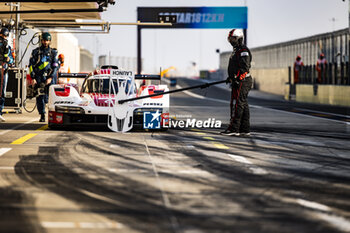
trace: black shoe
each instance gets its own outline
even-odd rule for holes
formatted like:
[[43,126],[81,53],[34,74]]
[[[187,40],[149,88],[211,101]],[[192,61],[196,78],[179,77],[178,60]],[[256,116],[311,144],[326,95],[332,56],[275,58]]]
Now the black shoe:
[[231,131],[228,127],[226,130],[225,128],[225,130],[220,132],[220,134],[225,134]]
[[45,122],[45,114],[41,114],[41,116],[39,122]]
[[227,130],[220,132],[221,135],[232,136],[240,136],[240,133],[229,129],[225,129]]

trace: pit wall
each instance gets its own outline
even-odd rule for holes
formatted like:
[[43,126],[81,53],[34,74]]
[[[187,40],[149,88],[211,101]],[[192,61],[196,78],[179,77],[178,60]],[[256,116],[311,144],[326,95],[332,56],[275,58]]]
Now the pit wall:
[[288,68],[284,69],[252,69],[251,73],[254,79],[254,88],[261,91],[278,95],[284,96],[285,99],[288,100],[292,98],[299,102],[305,102],[309,103],[322,104],[342,106],[350,106],[350,86],[336,85],[321,85],[299,84],[295,85],[295,97],[292,95],[290,95],[290,86],[288,83]]
[[285,85],[288,81],[288,68],[284,69],[278,68],[280,69],[251,69],[251,71],[250,72],[253,78],[254,82],[254,88],[261,91],[278,95],[280,95],[284,96],[285,94]]
[[[335,105],[342,106],[350,106],[350,86],[332,85],[304,85],[300,84],[296,86],[296,93],[295,98],[297,102],[303,102],[321,104]],[[285,88],[288,90],[290,88]]]

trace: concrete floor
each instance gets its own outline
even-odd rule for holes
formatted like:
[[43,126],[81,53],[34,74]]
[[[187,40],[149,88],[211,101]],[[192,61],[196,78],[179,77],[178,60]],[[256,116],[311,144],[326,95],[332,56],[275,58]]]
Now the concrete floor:
[[[348,108],[335,108],[287,102],[277,97],[252,91],[250,100],[252,137],[235,137],[223,136],[218,133],[227,125],[229,91],[218,87],[212,87],[208,89],[171,95],[171,114],[179,119],[184,116],[203,120],[214,118],[223,122],[221,129],[209,128],[172,128],[166,131],[134,131],[122,134],[99,128],[83,129],[49,130],[39,121],[38,113],[5,114],[6,123],[0,123],[0,226],[1,232],[149,232],[292,232],[350,232],[350,137],[349,112]],[[199,83],[191,80],[178,80],[182,87]],[[10,144],[21,138],[23,142],[19,144]]]

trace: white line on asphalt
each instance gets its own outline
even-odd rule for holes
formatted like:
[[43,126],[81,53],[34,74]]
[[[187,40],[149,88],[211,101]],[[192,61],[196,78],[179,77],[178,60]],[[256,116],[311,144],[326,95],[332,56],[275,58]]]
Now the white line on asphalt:
[[245,158],[244,157],[230,154],[227,154],[228,156],[232,158],[238,162],[244,163],[247,164],[254,164]]
[[185,148],[190,149],[194,149],[196,148],[192,145],[189,144],[185,146]]
[[[187,91],[182,91],[186,94],[195,98],[210,100],[223,103],[230,103],[230,101],[215,99],[216,98],[205,97],[191,92],[186,90]],[[183,88],[179,85],[175,86],[180,89]]]
[[0,167],[0,170],[14,170],[14,167],[5,166],[1,166],[3,167]]
[[[204,174],[202,173],[208,174],[208,173],[207,171],[199,170],[178,170],[177,172],[176,170],[175,173],[190,174]],[[170,172],[174,172],[174,171],[164,170],[162,171]]]
[[227,154],[228,156],[238,162],[246,164],[252,166],[248,168],[254,173],[252,174],[261,175],[265,175],[269,173],[266,170],[256,166],[252,162],[245,158],[244,157],[230,154]]
[[[298,113],[281,110],[270,108],[254,105],[249,104],[250,107],[261,109],[267,109],[275,111],[287,113],[300,116],[301,115],[303,115],[307,117],[318,119],[320,119],[343,123],[350,125],[350,122],[346,122],[338,120],[325,118],[313,116],[305,114]],[[222,103],[230,103],[230,101],[221,100],[208,97],[206,97],[193,93],[189,91],[184,91],[184,93],[193,97],[201,99],[205,99],[215,101]],[[178,88],[182,88],[181,86],[177,85]],[[329,114],[331,113],[326,113]],[[335,115],[334,113],[333,115]]]
[[199,174],[206,175],[210,174],[206,171],[200,170],[171,170],[163,169],[158,172],[164,173],[177,174],[175,173],[182,174]]
[[113,229],[120,229],[122,228],[121,223],[109,222],[80,222],[80,228],[89,229],[97,228],[100,229],[106,229],[104,228]]
[[0,135],[3,135],[11,131],[19,128],[22,127],[22,126],[33,122],[37,120],[34,119],[29,121],[28,121],[24,123],[18,125],[10,129],[0,132]]
[[1,156],[11,150],[13,148],[0,148],[0,156]]
[[[305,207],[315,210],[322,211],[322,212],[313,213],[315,216],[327,222],[341,231],[350,232],[350,221],[341,216],[336,216],[338,215],[333,214],[331,208],[325,205],[316,202],[312,202],[307,200],[301,199],[297,199],[297,203]],[[324,213],[327,212],[329,213]]]
[[257,167],[251,167],[249,168],[254,174],[259,175],[265,175],[269,173],[265,170],[261,168]]
[[41,225],[45,228],[75,228],[76,226],[77,225],[73,222],[41,222]]
[[297,199],[297,203],[305,207],[317,210],[326,211],[330,211],[330,208],[327,206],[316,202],[312,202],[307,200],[301,199]]
[[44,228],[48,228],[65,229],[79,228],[80,229],[120,229],[122,228],[122,224],[121,223],[111,222],[52,222],[45,221],[41,222],[41,224]]
[[346,232],[350,232],[350,224],[349,220],[345,219],[344,217],[338,216],[332,214],[322,213],[315,213],[316,216],[321,219],[327,222],[334,227],[342,231]]
[[310,201],[303,199],[296,199],[288,197],[284,197],[275,192],[271,192],[270,191],[269,196],[283,202],[293,204],[297,204],[307,208],[309,213],[313,218],[317,218],[327,222],[334,227],[342,231],[346,232],[350,232],[350,221],[347,219],[343,217],[338,215],[337,212],[330,207],[320,203]]
[[107,169],[109,172],[120,173],[129,173],[127,172],[132,173],[145,173],[149,172],[147,170],[137,169],[122,169],[111,168]]
[[170,213],[170,221],[175,232],[177,232],[177,229],[179,229],[179,224],[177,218],[171,213],[171,209],[173,209],[173,208],[167,195],[164,191],[164,187],[162,181],[161,183],[160,178],[156,167],[149,150],[146,140],[144,138],[144,142],[148,156],[152,164],[152,167],[157,180],[158,185],[161,192],[164,204],[167,209]]
[[102,201],[107,202],[114,205],[120,205],[120,202],[117,201],[113,199],[106,196],[100,195],[96,193],[91,192],[83,189],[78,188],[75,190],[79,191],[84,194],[95,199],[101,200]]
[[156,167],[151,156],[148,146],[145,140],[145,145],[147,153],[152,165],[153,170],[157,180],[159,188],[162,194],[163,200],[164,203],[166,207],[171,207],[171,204],[167,195],[164,191],[164,188],[162,182],[160,181],[158,172]]

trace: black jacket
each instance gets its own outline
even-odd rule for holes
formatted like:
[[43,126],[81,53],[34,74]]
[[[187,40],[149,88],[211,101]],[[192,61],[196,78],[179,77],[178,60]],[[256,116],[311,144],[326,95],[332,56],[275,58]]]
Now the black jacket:
[[229,60],[228,70],[228,74],[229,78],[234,78],[235,76],[239,76],[247,72],[249,72],[249,70],[251,66],[252,56],[250,50],[244,45],[238,45],[238,46],[234,48]]
[[29,68],[30,74],[32,78],[36,79],[37,83],[45,82],[47,78],[51,77],[52,79],[52,83],[56,83],[57,74],[58,68],[57,49],[49,47],[47,48],[43,47],[45,46],[40,46],[32,51],[32,54],[29,61]]

